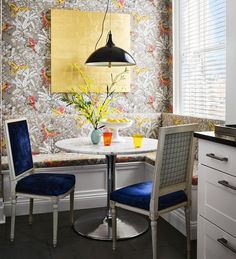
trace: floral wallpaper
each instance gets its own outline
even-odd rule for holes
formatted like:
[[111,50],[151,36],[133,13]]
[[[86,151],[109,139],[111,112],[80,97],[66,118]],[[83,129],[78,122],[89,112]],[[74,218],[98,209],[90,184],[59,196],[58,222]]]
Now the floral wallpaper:
[[[86,135],[90,132],[91,128],[84,118],[76,115],[74,109],[66,106],[61,100],[61,94],[50,94],[50,8],[74,8],[84,11],[105,11],[107,1],[103,0],[44,0],[40,1],[18,0],[3,0],[3,19],[2,23],[3,43],[3,53],[2,110],[4,118],[24,116],[28,118],[33,149],[33,153],[56,153],[54,143],[60,138],[71,136]],[[157,112],[172,112],[172,72],[171,17],[172,9],[171,0],[111,0],[111,11],[131,14],[131,52],[137,63],[136,67],[131,68],[132,72],[131,92],[116,94],[116,101],[114,105],[119,113],[123,113],[134,120],[135,128],[139,124],[139,129],[145,133],[153,134],[151,129],[155,130],[157,122]],[[5,147],[5,141],[3,137],[1,145]]]

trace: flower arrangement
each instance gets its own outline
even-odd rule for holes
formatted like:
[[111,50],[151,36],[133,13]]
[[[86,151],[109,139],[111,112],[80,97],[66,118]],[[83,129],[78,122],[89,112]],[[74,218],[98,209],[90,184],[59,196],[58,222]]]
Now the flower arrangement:
[[80,77],[82,78],[83,84],[79,86],[77,90],[73,89],[72,93],[64,94],[61,100],[67,103],[67,105],[74,105],[76,110],[78,110],[80,115],[84,116],[92,125],[95,130],[104,127],[103,125],[99,125],[100,122],[107,117],[107,115],[111,112],[110,105],[114,98],[114,86],[121,80],[125,79],[125,75],[128,71],[126,67],[121,73],[119,73],[114,78],[111,73],[111,84],[107,85],[105,93],[100,93],[96,91],[92,90],[92,85],[93,83],[91,79],[87,78],[84,72],[78,64],[74,64],[73,66],[78,72]]

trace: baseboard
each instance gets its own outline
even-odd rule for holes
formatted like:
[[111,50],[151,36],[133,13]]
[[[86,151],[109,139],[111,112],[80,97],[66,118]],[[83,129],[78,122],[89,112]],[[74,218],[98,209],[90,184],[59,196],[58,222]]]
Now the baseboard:
[[[74,174],[76,177],[75,196],[74,197],[75,205],[75,209],[84,209],[91,208],[102,207],[106,206],[107,202],[106,189],[107,188],[106,181],[106,164],[100,164],[98,165],[89,165],[70,167],[62,167],[56,168],[57,172],[70,173]],[[143,162],[134,162],[130,163],[129,162],[125,163],[118,163],[116,166],[116,186],[117,188],[142,181],[144,180],[144,175],[145,175]],[[4,182],[4,211],[6,216],[11,216],[10,190],[9,179],[8,172],[5,172],[3,180]],[[44,200],[35,200],[34,205],[34,213],[46,213],[52,211],[52,206],[50,201]],[[16,215],[27,215],[29,210],[29,199],[21,198],[19,197],[17,200]],[[69,209],[69,196],[64,199],[59,201],[59,210],[63,211]],[[43,169],[39,168],[35,170],[38,172],[44,171],[50,172],[55,170],[55,168],[51,168]]]
[[6,223],[5,222],[5,213],[3,200],[4,199],[0,198],[0,224]]
[[[182,209],[179,209],[162,215],[162,219],[163,218],[179,231],[184,235],[186,236],[185,218],[185,217],[184,213]],[[196,240],[197,238],[197,221],[191,221],[190,224],[190,229],[191,234],[190,236],[191,240]]]
[[[106,165],[89,165],[85,166],[62,168],[57,168],[57,171],[61,171],[69,173],[74,173],[80,185],[76,186],[74,201],[74,205],[75,209],[82,209],[102,207],[106,206],[107,202],[106,189]],[[133,162],[131,163],[118,163],[116,169],[117,172],[116,177],[116,184],[117,188],[138,182],[151,179],[153,171],[153,166],[149,164],[141,162]],[[5,223],[5,216],[11,216],[10,192],[8,175],[6,173],[4,178],[5,190],[4,203],[0,198],[0,223]],[[169,213],[162,217],[166,220],[178,230],[185,235],[185,218],[183,210],[179,209]],[[197,192],[197,188],[193,187],[192,196],[192,202],[191,233],[191,239],[195,240],[197,236]],[[52,211],[52,205],[50,201],[40,200],[35,200],[34,205],[34,213],[47,213]],[[27,215],[29,210],[29,200],[27,199],[18,198],[17,202],[16,215]],[[64,211],[69,209],[69,197],[67,197],[59,202],[59,210]],[[50,167],[47,171],[51,171]]]
[[[82,194],[76,193],[74,199],[74,206],[76,210],[79,209],[102,207],[106,206],[106,193],[96,194]],[[183,211],[179,209],[171,212],[161,216],[179,231],[184,235],[186,235],[185,222],[185,216]],[[52,205],[50,201],[40,200],[36,200],[34,204],[34,213],[38,214],[41,213],[47,213],[52,211]],[[17,206],[16,213],[18,215],[24,215],[28,214],[29,208],[29,203],[27,200],[23,200],[19,198],[17,202]],[[10,202],[5,202],[5,206],[4,209],[5,213],[0,221],[0,223],[5,223],[5,215],[10,217],[11,213],[11,206]],[[191,221],[191,240],[197,240],[197,221]],[[69,198],[64,198],[66,199],[61,200],[59,204],[59,210],[64,211],[69,210]],[[0,217],[1,215],[1,206],[0,208]]]
[[[88,193],[86,194],[77,192],[74,196],[74,210],[102,207],[106,206],[106,193],[102,192],[103,193]],[[38,200],[38,199],[34,201],[34,208],[33,213],[38,214],[43,213],[47,213],[52,211],[52,204],[50,201],[46,200]],[[16,215],[27,215],[29,211],[29,200],[18,198],[17,200],[16,211]],[[67,197],[59,201],[59,211],[64,211],[69,210],[69,197]],[[11,204],[9,201],[4,203],[4,208],[6,217],[11,215]]]

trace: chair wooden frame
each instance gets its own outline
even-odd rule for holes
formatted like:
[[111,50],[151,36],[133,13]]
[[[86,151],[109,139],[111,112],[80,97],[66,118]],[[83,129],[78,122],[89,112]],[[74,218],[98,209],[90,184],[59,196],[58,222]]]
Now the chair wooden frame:
[[[157,220],[160,215],[182,207],[186,208],[185,209],[186,228],[187,244],[187,258],[190,259],[190,224],[191,202],[192,179],[193,165],[195,140],[193,137],[193,133],[197,128],[197,124],[189,124],[185,125],[165,127],[160,128],[159,135],[157,152],[155,165],[153,177],[153,183],[151,196],[150,203],[150,207],[149,211],[131,206],[121,203],[113,201],[110,202],[112,211],[112,240],[113,238],[112,247],[114,251],[116,248],[116,238],[117,234],[116,217],[116,207],[118,207],[149,216],[151,221],[152,241],[153,259],[157,259]],[[164,149],[166,136],[169,134],[181,133],[183,132],[191,132],[191,137],[190,150],[187,163],[186,177],[184,182],[179,183],[175,184],[166,186],[161,188],[160,183],[162,166],[163,152]],[[158,205],[159,197],[166,194],[178,191],[184,190],[187,196],[187,201],[178,204],[167,208],[166,209],[158,210]]]
[[34,169],[33,167],[17,176],[16,176],[14,167],[14,163],[12,153],[10,142],[10,137],[8,129],[8,124],[16,122],[24,121],[28,122],[26,118],[21,118],[17,119],[6,120],[4,126],[5,134],[7,142],[6,146],[7,148],[8,159],[9,167],[10,180],[11,196],[11,222],[10,241],[14,241],[15,224],[16,206],[17,197],[19,196],[23,197],[30,198],[29,213],[29,224],[32,224],[33,204],[33,200],[36,198],[47,200],[51,200],[53,207],[53,246],[56,247],[57,243],[58,216],[58,206],[59,200],[70,194],[70,218],[71,224],[73,224],[74,218],[73,214],[74,206],[74,187],[67,192],[62,195],[55,196],[37,195],[27,193],[15,192],[17,182],[27,176],[34,173]]

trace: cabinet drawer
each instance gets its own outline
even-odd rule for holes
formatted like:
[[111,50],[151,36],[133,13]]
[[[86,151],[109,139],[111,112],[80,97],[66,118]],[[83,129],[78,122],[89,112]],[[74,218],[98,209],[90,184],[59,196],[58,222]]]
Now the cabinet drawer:
[[236,257],[236,239],[219,228],[207,220],[200,216],[198,218],[198,233],[197,254],[197,258],[200,259],[235,259]]
[[216,169],[225,172],[234,176],[236,176],[236,148],[229,146],[200,139],[199,142],[199,161],[200,163]]
[[[199,169],[199,173],[198,206],[199,214],[201,215],[235,237],[236,237],[236,208],[235,204],[236,198],[236,177],[231,176],[200,164]],[[225,183],[226,182],[231,186],[226,188]]]

